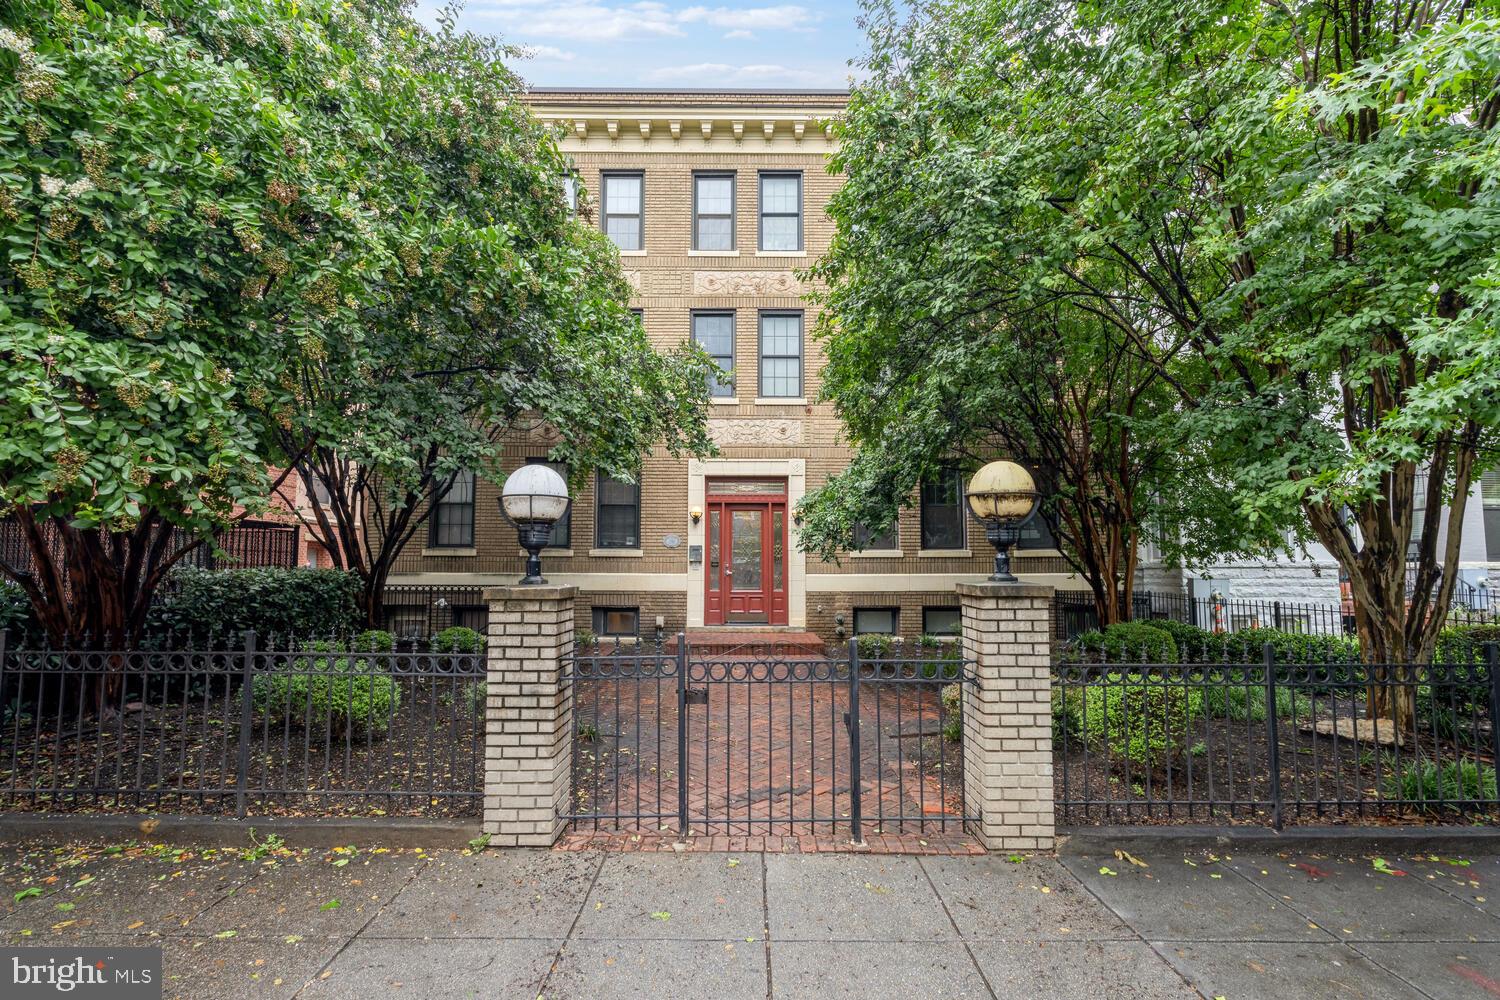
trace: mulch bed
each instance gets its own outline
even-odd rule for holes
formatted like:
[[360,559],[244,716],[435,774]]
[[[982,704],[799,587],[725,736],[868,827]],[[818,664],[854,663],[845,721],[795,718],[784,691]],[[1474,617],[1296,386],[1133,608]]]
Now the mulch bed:
[[[401,678],[402,703],[384,731],[254,721],[247,763],[247,816],[478,816],[483,779],[483,709],[468,695],[463,677]],[[239,751],[238,697],[219,692],[192,692],[173,705],[127,703],[125,711],[109,713],[103,721],[87,714],[66,720],[13,717],[0,735],[0,808],[52,812],[168,812],[186,814],[234,815]]]
[[[1147,824],[1152,825],[1218,823],[1234,825],[1271,825],[1274,815],[1270,736],[1266,722],[1199,717],[1181,743],[1189,750],[1169,765],[1149,769],[1109,753],[1101,740],[1062,735],[1054,741],[1054,776],[1058,823],[1069,825]],[[1393,824],[1467,824],[1496,821],[1500,808],[1422,807],[1391,801],[1390,778],[1419,760],[1470,761],[1491,768],[1488,725],[1473,729],[1470,748],[1423,731],[1405,735],[1400,746],[1304,731],[1303,727],[1316,720],[1350,719],[1364,714],[1362,699],[1318,696],[1292,718],[1279,718],[1276,745],[1279,753],[1284,823],[1288,825]]]

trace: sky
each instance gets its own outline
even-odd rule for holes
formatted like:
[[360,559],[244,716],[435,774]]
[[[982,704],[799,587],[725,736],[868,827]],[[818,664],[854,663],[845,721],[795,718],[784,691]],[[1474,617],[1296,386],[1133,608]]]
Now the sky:
[[[858,0],[803,0],[794,4],[762,0],[718,2],[674,2],[670,0],[467,0],[458,18],[460,28],[499,36],[504,42],[526,48],[531,55],[513,67],[533,86],[615,86],[685,88],[840,88],[848,86],[849,60],[861,52],[864,38],[855,23]],[[441,3],[419,0],[416,16],[431,24]]]

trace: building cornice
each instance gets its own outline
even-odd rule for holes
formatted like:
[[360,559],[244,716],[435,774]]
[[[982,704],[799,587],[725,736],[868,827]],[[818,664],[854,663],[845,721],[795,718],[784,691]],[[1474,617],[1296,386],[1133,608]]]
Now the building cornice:
[[842,113],[848,96],[845,92],[784,92],[672,91],[555,89],[530,91],[527,99],[536,117],[556,128],[562,147],[570,151],[613,149],[692,149],[744,147],[827,153],[833,147],[832,122]]

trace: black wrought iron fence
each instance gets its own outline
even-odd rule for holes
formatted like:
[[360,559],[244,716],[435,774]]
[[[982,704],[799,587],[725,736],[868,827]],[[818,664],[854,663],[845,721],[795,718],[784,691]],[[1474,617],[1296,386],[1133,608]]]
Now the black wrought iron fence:
[[862,656],[853,642],[835,658],[801,648],[762,644],[699,655],[679,636],[673,645],[612,645],[580,651],[565,662],[576,727],[570,801],[562,817],[592,827],[733,834],[849,833],[856,842],[866,833],[896,833],[906,830],[961,831],[970,817],[964,803],[961,691],[973,681],[972,665],[957,656],[957,649],[918,649],[914,655]]
[[[1193,625],[1211,632],[1232,632],[1250,628],[1267,628],[1307,635],[1345,635],[1353,630],[1352,616],[1340,605],[1285,601],[1246,600],[1219,598],[1190,598],[1180,594],[1142,592],[1134,595],[1128,609],[1130,621],[1173,620]],[[1060,592],[1055,596],[1053,615],[1054,637],[1069,642],[1082,633],[1100,628],[1100,621],[1092,594],[1081,592]]]
[[1494,766],[1500,749],[1497,646],[1448,647],[1451,661],[1427,666],[1315,660],[1290,661],[1267,643],[1258,662],[1230,662],[1189,654],[1185,664],[1077,654],[1055,664],[1053,694],[1054,768],[1058,822],[1066,825],[1224,821],[1267,824],[1342,822],[1375,818],[1457,822],[1495,816],[1500,810]]
[[162,811],[243,816],[305,813],[477,815],[483,786],[484,654],[425,652],[408,643],[385,649],[362,649],[343,641],[299,642],[260,640],[250,632],[239,642],[205,642],[156,650],[96,651],[8,648],[0,631],[0,807],[41,811]]
[[[1263,628],[1305,635],[1353,635],[1356,628],[1352,602],[1340,604],[1216,597],[1190,598],[1182,594],[1144,591],[1134,594],[1126,610],[1129,621],[1175,620],[1217,633],[1230,633],[1253,628]],[[1053,609],[1053,635],[1058,641],[1071,641],[1083,633],[1102,627],[1091,592],[1065,591],[1056,594]],[[1496,608],[1487,590],[1464,584],[1455,589],[1447,617],[1452,624],[1485,624],[1495,619]]]

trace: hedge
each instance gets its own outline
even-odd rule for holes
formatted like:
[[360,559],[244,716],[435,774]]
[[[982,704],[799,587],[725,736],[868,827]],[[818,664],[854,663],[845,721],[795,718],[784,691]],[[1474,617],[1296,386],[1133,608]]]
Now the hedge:
[[172,574],[172,587],[151,611],[151,630],[192,636],[223,635],[234,636],[251,629],[264,636],[326,636],[351,634],[361,621],[358,600],[361,585],[358,576],[340,570],[266,568],[215,570],[184,568]]
[[[308,644],[307,654],[295,656],[272,672],[255,676],[252,682],[252,704],[266,724],[309,725],[319,730],[325,724],[335,731],[359,729],[378,733],[388,728],[401,703],[401,689],[396,679],[380,667],[381,662],[349,655],[349,649],[337,642],[317,641]],[[373,650],[387,633],[366,633],[352,644],[357,652]],[[368,643],[363,651],[360,640]]]
[[1093,631],[1082,633],[1074,641],[1073,648],[1087,660],[1111,663],[1139,662],[1158,663],[1176,663],[1180,659],[1177,645],[1170,632],[1155,627],[1154,623],[1140,622],[1123,622],[1110,625],[1101,632]]
[[1055,738],[1080,738],[1102,745],[1110,757],[1152,770],[1182,757],[1193,724],[1202,714],[1202,697],[1199,690],[1158,677],[1133,674],[1111,674],[1097,683],[1070,689],[1053,688],[1052,709]]
[[19,587],[8,581],[0,581],[0,631],[10,631],[14,639],[34,635],[37,630],[37,624],[32,612],[29,598]]

